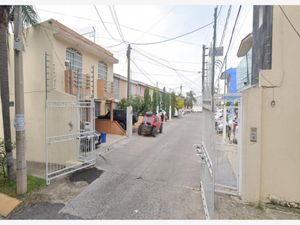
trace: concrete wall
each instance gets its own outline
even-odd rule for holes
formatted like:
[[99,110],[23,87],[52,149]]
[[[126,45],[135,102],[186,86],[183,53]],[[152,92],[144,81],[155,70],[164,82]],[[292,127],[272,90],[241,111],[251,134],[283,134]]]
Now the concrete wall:
[[[262,143],[261,134],[262,130],[261,123],[262,116],[261,113],[262,91],[259,87],[256,87],[243,91],[242,95],[243,101],[242,108],[243,112],[242,119],[242,124],[243,128],[242,133],[242,169],[241,173],[242,179],[241,187],[242,199],[245,201],[256,202],[260,200],[261,169],[261,149]],[[250,128],[257,128],[257,142],[250,142]]]
[[120,95],[120,99],[125,98],[127,98],[127,82],[123,80],[120,79],[120,87],[119,85],[120,90],[119,91]]
[[[282,200],[300,202],[300,163],[299,165],[300,153],[299,149],[300,143],[300,131],[298,125],[298,117],[300,114],[300,105],[298,104],[300,93],[300,77],[298,74],[299,66],[299,62],[298,58],[300,46],[299,38],[282,13],[278,6],[274,6],[273,11],[272,61],[272,68],[269,70],[261,70],[259,76],[259,87],[251,88],[243,92],[244,121],[243,140],[244,138],[243,149],[243,199],[247,201],[267,201],[270,196],[275,196]],[[283,6],[286,13],[293,22],[297,30],[300,30],[300,6]],[[250,127],[258,127],[258,139],[257,143],[249,143],[249,133]],[[271,106],[271,100],[275,100],[275,105]]]

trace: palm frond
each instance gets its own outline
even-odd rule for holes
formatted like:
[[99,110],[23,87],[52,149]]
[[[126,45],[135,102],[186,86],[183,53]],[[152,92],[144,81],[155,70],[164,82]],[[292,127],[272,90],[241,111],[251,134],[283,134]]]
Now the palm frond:
[[25,27],[31,26],[36,24],[37,22],[38,24],[39,18],[39,17],[37,13],[33,7],[33,6],[28,5],[25,5],[21,6],[21,8],[23,16],[23,23]]

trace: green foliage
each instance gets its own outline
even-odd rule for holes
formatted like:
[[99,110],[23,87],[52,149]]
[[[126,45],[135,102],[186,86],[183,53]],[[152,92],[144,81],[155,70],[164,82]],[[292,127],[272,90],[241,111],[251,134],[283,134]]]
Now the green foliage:
[[138,114],[142,113],[142,112],[144,109],[144,99],[142,97],[138,96],[134,98],[132,98],[131,97],[130,102],[134,112],[137,112]]
[[153,91],[152,100],[152,112],[156,112],[156,108],[158,104],[158,95],[157,90],[155,90]]
[[6,178],[6,154],[4,146],[4,144],[3,140],[1,140],[0,145],[0,176],[3,176],[3,178]]
[[148,111],[150,111],[152,106],[151,103],[151,97],[149,93],[149,89],[147,86],[144,91],[144,105],[143,114]]
[[173,117],[175,113],[176,100],[176,96],[174,92],[172,92],[171,95],[171,111]]
[[[9,181],[2,176],[0,176],[0,192],[8,195],[13,197],[17,197],[16,190],[16,181]],[[28,175],[27,178],[27,193],[35,192],[36,191],[46,186],[46,183],[44,179]]]
[[21,9],[23,16],[23,25],[26,27],[33,25],[34,25],[40,20],[38,15],[37,13],[32,6],[28,5],[23,5],[22,7],[21,5]]
[[162,108],[165,112],[166,110],[167,115],[169,115],[170,98],[172,96],[168,93],[164,92],[162,96]]
[[176,101],[175,106],[177,110],[182,109],[184,106],[184,99],[182,97],[178,96],[176,96]]
[[126,109],[127,105],[128,107],[127,100],[124,98],[122,98],[118,104],[118,108],[121,109]]
[[187,108],[193,108],[193,103],[195,103],[197,101],[195,97],[195,94],[192,90],[188,92],[187,91],[186,96],[184,100],[184,103]]
[[[132,107],[134,112],[138,112],[136,113],[141,114],[143,112],[144,108],[144,101],[143,97],[138,96],[136,97],[131,97],[130,100],[130,104]],[[124,98],[122,98],[118,104],[118,108],[121,109],[126,109],[127,105],[128,106],[130,105],[128,104],[126,99]]]

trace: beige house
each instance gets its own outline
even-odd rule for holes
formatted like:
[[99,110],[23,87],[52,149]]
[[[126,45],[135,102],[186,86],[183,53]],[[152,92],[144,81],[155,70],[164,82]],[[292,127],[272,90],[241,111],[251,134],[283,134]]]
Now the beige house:
[[[24,37],[23,66],[24,81],[25,103],[26,155],[27,161],[38,162],[45,162],[45,131],[50,136],[66,135],[72,136],[80,127],[74,108],[70,107],[63,110],[58,107],[55,108],[55,112],[49,111],[47,119],[45,116],[46,112],[46,96],[49,101],[63,102],[75,102],[78,97],[83,101],[89,101],[93,105],[95,102],[95,116],[105,113],[105,107],[114,99],[113,84],[113,65],[119,61],[111,53],[100,46],[89,40],[55,20],[51,19],[24,30]],[[57,145],[51,145],[53,149],[52,155],[56,155],[56,159],[55,163],[78,161],[78,152],[75,147],[79,141],[73,140],[68,142]],[[10,99],[14,102],[14,78],[13,49],[11,46],[9,58],[9,71]],[[13,140],[15,139],[14,118],[14,107],[11,107],[11,119]],[[90,119],[93,114],[90,110],[86,110],[85,117]],[[2,124],[0,127],[0,134],[3,138]],[[11,36],[9,44],[13,46],[13,39]],[[46,119],[49,127],[45,128]]]
[[300,203],[300,132],[299,125],[300,105],[298,104],[300,97],[300,92],[299,59],[300,39],[295,30],[300,31],[300,6],[259,6],[254,6],[253,19],[252,73],[251,81],[251,85],[242,92],[243,101],[242,105],[243,109],[243,126],[242,135],[243,139],[242,150],[242,196],[243,200],[252,202],[267,201],[274,199],[284,202],[289,202]]

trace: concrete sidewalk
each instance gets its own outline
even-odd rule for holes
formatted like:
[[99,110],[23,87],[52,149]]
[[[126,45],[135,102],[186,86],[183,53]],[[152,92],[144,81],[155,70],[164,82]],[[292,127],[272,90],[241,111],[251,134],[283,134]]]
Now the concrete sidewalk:
[[127,138],[127,136],[118,135],[112,134],[106,134],[106,143],[101,143],[99,147],[96,149],[100,152],[98,153],[109,150],[110,147],[114,144],[118,142]]

